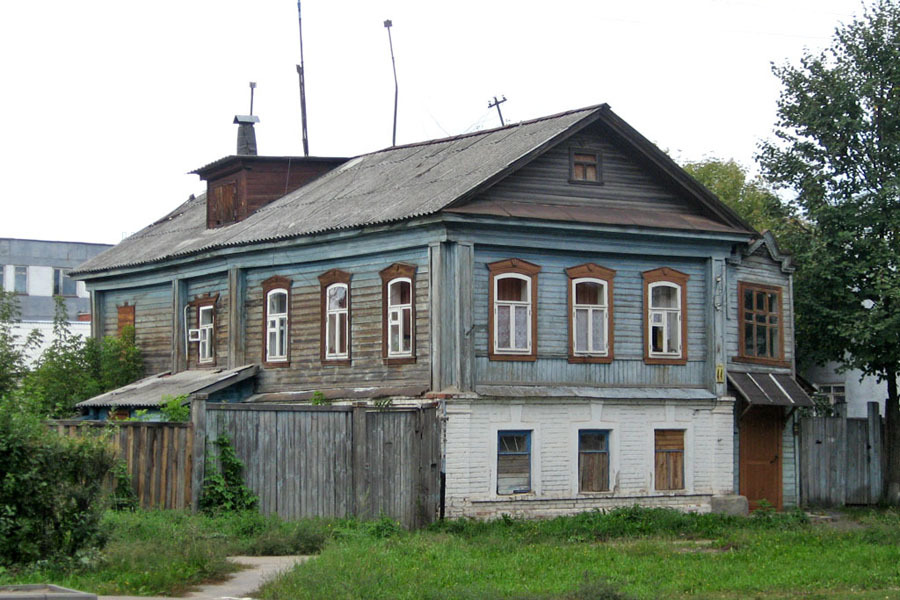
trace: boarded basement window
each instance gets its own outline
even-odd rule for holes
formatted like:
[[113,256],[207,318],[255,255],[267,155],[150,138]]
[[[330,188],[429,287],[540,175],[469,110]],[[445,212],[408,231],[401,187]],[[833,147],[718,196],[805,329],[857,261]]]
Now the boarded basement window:
[[684,430],[655,430],[655,489],[660,490],[679,490],[684,489]]
[[123,306],[117,306],[117,335],[121,335],[123,328],[127,326],[135,326],[135,305],[130,305],[126,302]]
[[579,430],[579,488],[581,492],[600,492],[609,490],[609,455],[608,446],[609,432],[601,430]]

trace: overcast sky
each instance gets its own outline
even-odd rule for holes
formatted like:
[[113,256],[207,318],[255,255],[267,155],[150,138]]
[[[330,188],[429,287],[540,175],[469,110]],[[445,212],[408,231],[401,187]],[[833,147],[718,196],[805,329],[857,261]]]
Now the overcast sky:
[[[310,153],[321,156],[352,156],[390,146],[393,112],[393,82],[385,19],[391,19],[399,85],[398,145],[498,126],[497,113],[486,106],[493,96],[508,98],[500,107],[509,123],[603,102],[679,162],[710,157],[733,158],[751,168],[756,144],[771,133],[779,84],[770,71],[770,63],[797,62],[804,48],[819,50],[829,45],[835,27],[863,11],[860,0],[619,0],[531,2],[387,0],[302,0]],[[205,187],[192,170],[235,151],[234,115],[249,112],[249,81],[258,82],[254,106],[260,155],[302,155],[298,83],[299,41],[296,0],[81,0],[35,0],[5,4],[0,19],[0,162],[4,166],[0,237],[115,243],[162,216]]]

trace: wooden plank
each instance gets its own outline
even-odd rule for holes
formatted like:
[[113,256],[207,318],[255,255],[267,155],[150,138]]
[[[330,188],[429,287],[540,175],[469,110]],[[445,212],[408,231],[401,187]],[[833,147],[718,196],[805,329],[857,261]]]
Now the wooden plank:
[[867,407],[867,447],[868,451],[867,460],[869,486],[869,503],[874,504],[881,500],[883,489],[882,458],[884,454],[882,442],[882,428],[878,402],[868,402]]
[[198,512],[201,489],[204,477],[205,457],[207,430],[207,406],[206,397],[198,394],[191,399],[191,455],[190,468],[185,468],[185,479],[190,478],[190,495],[185,497],[184,501],[189,501],[193,510]]

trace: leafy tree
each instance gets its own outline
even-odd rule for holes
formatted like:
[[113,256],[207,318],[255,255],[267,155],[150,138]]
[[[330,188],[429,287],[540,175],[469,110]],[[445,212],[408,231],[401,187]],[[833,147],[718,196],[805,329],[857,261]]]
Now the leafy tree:
[[37,345],[40,341],[40,334],[35,330],[24,339],[20,343],[19,336],[14,333],[14,327],[18,323],[20,314],[17,297],[14,292],[6,292],[0,289],[0,398],[7,396],[18,387],[21,378],[27,371],[26,352],[32,347]]
[[816,361],[843,360],[847,368],[856,368],[887,382],[886,427],[888,465],[885,490],[889,502],[900,505],[900,405],[896,380],[900,367],[900,158],[900,3],[878,0],[858,18],[837,28],[830,47],[821,53],[806,52],[798,65],[772,66],[782,85],[773,140],[763,143],[757,157],[768,179],[797,193],[796,200],[815,227],[810,243],[810,258],[797,285],[798,336],[815,341],[813,357]]

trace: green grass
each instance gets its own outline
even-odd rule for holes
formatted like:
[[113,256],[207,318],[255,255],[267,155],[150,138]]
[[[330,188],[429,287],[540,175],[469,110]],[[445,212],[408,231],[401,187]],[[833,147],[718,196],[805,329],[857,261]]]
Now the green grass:
[[122,513],[108,512],[103,523],[110,540],[104,549],[53,563],[45,562],[0,571],[0,585],[19,583],[51,583],[103,595],[119,594],[134,595],[177,595],[200,583],[223,579],[237,568],[225,559],[230,555],[266,555],[311,554],[320,550],[327,536],[327,522],[319,520],[286,522],[276,517],[264,517],[255,513],[224,514],[216,517],[176,511],[139,511]]
[[414,599],[617,600],[703,598],[712,600],[765,599],[900,599],[900,511],[852,511],[849,521],[837,527],[810,523],[803,513],[758,512],[751,518],[685,514],[676,511],[635,507],[539,521],[504,518],[495,521],[447,520],[420,532],[407,532],[387,518],[365,523],[353,520],[309,520],[289,522],[252,513],[211,516],[170,511],[108,512],[104,521],[110,543],[102,550],[54,563],[41,563],[0,571],[0,584],[43,582],[102,594],[179,595],[198,583],[222,580],[234,568],[224,557],[239,554],[320,554],[314,559],[267,583],[258,596],[267,600],[322,599]]
[[380,538],[338,530],[320,556],[264,586],[259,597],[269,600],[315,598],[430,599],[511,598],[515,599],[690,598],[900,598],[900,530],[897,513],[872,513],[857,517],[863,526],[849,530],[809,524],[801,514],[765,514],[747,519],[709,515],[690,515],[664,510],[624,509],[605,514],[593,513],[545,521],[498,520],[493,522],[449,521],[424,532],[395,534]]

